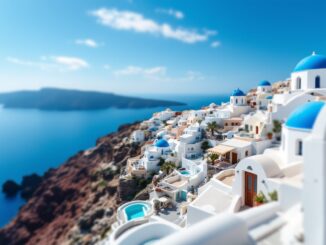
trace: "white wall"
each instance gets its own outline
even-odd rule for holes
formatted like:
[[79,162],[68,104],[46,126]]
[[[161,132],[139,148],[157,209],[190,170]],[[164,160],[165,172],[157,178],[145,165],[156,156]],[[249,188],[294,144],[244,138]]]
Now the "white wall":
[[304,188],[303,197],[304,219],[304,231],[305,243],[309,245],[322,245],[326,243],[326,177],[326,122],[326,107],[324,106],[317,119],[311,136],[304,143],[305,150],[304,153]]
[[272,91],[272,87],[270,86],[258,86],[257,89],[257,93],[266,93]]
[[236,195],[241,196],[244,205],[245,199],[244,193],[245,191],[245,172],[249,172],[257,175],[257,192],[258,194],[261,190],[267,198],[268,194],[276,189],[278,192],[278,187],[273,184],[269,186],[268,178],[276,176],[280,174],[280,170],[277,165],[276,165],[267,157],[263,155],[258,155],[243,159],[235,169],[235,179],[233,184],[232,191]]
[[315,89],[315,79],[318,75],[320,78],[320,88],[326,88],[326,69],[314,69],[312,70],[308,70],[299,72],[295,72],[291,74],[291,90],[297,90],[297,78],[300,77],[301,79],[301,90],[310,89]]
[[[287,128],[286,126],[283,126],[282,133],[282,143],[281,148],[284,153],[286,163],[292,163],[290,162],[300,161],[304,158],[302,156],[298,155],[298,143],[301,139],[302,143],[303,141],[309,134],[310,133],[306,131],[302,131],[294,129]],[[304,151],[304,146],[302,150]]]
[[248,104],[246,102],[246,97],[244,96],[231,96],[230,99],[230,104],[233,105],[240,106]]

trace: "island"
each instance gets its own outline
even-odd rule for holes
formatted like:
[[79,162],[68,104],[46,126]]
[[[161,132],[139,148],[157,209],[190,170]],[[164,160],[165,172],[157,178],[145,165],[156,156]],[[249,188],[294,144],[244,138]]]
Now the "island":
[[180,102],[155,99],[148,99],[133,97],[119,95],[112,93],[97,92],[91,91],[70,90],[54,88],[43,88],[36,91],[21,91],[4,93],[0,93],[0,103],[4,108],[27,109],[54,110],[66,111],[73,110],[95,110],[111,108],[125,108],[134,109],[160,107],[179,106],[186,104]]

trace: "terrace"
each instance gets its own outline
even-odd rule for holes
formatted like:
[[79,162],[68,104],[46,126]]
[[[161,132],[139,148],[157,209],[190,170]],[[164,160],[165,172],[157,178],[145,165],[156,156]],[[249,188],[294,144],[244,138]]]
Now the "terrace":
[[233,169],[229,169],[222,171],[213,177],[217,180],[221,182],[225,185],[230,186],[232,186],[234,181],[235,175],[235,170]]

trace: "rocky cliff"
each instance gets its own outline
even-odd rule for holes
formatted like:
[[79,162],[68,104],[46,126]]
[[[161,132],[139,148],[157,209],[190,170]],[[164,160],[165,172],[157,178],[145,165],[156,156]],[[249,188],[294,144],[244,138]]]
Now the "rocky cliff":
[[[93,244],[104,236],[115,219],[115,212],[118,205],[125,200],[118,196],[119,180],[120,169],[125,166],[127,159],[140,154],[141,145],[137,145],[129,144],[126,138],[130,135],[132,131],[138,128],[138,123],[121,126],[118,131],[99,139],[94,148],[80,152],[69,159],[57,169],[50,169],[44,174],[42,183],[37,189],[29,200],[20,210],[15,219],[4,228],[0,230],[0,245],[17,245],[24,244],[28,245],[81,244]],[[131,187],[132,191],[128,192],[128,198],[132,198],[144,186],[138,184],[138,188]],[[124,184],[124,189],[129,188]]]

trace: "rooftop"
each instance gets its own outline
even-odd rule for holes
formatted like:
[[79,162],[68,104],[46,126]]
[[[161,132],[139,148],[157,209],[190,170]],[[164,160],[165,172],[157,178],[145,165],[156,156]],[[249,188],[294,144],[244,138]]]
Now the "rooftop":
[[299,62],[294,69],[293,72],[298,72],[307,70],[318,69],[326,69],[326,57],[322,55],[318,55],[314,53],[310,56],[306,57]]
[[263,80],[259,82],[258,86],[271,86],[270,82],[266,80]]
[[300,129],[305,130],[311,130],[313,127],[317,117],[318,116],[320,111],[325,104],[325,102],[319,101],[315,101],[313,102],[309,102],[299,107],[291,113],[288,119],[285,124],[288,128]]
[[238,88],[233,91],[231,96],[245,96],[244,92]]

